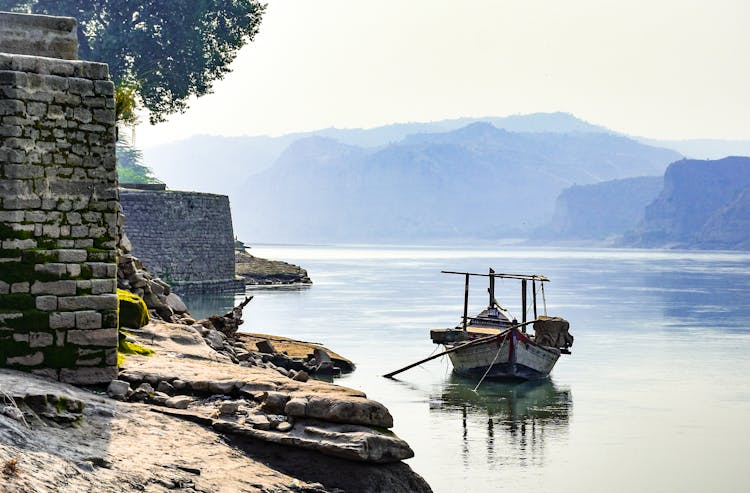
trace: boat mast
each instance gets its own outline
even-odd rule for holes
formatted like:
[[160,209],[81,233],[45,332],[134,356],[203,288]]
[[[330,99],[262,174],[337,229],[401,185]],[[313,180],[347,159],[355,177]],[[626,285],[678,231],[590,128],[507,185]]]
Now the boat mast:
[[[521,280],[521,292],[522,314],[522,324],[525,324],[527,320],[527,281],[525,278]],[[525,325],[522,329],[525,334]]]
[[488,308],[493,308],[495,304],[495,279],[494,275],[495,273],[494,269],[490,268],[489,271],[489,301]]
[[469,283],[470,273],[465,273],[465,282],[464,299],[463,322],[463,331],[467,332],[468,310]]
[[537,299],[536,284],[535,286],[536,280],[532,278],[532,291],[533,309],[534,319],[537,319]]

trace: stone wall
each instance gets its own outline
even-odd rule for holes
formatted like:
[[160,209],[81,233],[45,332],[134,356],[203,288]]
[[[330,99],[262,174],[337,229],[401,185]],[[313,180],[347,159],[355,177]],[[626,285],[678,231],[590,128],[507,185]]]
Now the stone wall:
[[120,189],[120,199],[126,218],[125,230],[133,248],[133,252],[151,272],[171,284],[176,292],[215,291],[237,290],[244,288],[244,282],[235,280],[234,257],[234,240],[229,200],[228,196],[194,192]]
[[77,22],[73,18],[0,12],[0,52],[31,55],[72,60],[77,59],[78,44],[77,35]]
[[[0,54],[0,366],[26,370],[71,383],[92,383],[108,381],[116,376],[118,342],[115,250],[117,229],[117,178],[115,166],[115,119],[113,89],[106,64],[4,53]],[[46,28],[55,23],[42,16],[21,16],[27,27],[36,21]],[[51,47],[44,54],[64,51],[64,46]],[[73,19],[59,21],[67,27]]]

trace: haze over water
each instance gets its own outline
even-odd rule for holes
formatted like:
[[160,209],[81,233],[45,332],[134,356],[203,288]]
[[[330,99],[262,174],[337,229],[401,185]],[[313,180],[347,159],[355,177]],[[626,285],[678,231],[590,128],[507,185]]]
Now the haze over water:
[[[417,456],[407,462],[438,492],[461,491],[642,491],[746,491],[745,459],[750,451],[750,380],[750,253],[573,249],[532,249],[502,246],[472,249],[441,247],[364,247],[258,247],[251,250],[254,255],[298,263],[307,269],[315,284],[308,288],[250,289],[255,298],[246,310],[244,330],[277,334],[322,343],[356,362],[357,370],[336,382],[365,391],[369,397],[383,402],[395,417],[394,431],[409,442]],[[548,313],[568,318],[575,341],[572,355],[561,357],[549,381],[536,384],[483,383],[475,395],[471,390],[478,382],[455,378],[445,357],[399,375],[397,382],[379,376],[427,356],[437,348],[429,341],[429,329],[453,326],[460,321],[463,291],[462,278],[439,273],[442,269],[484,272],[490,266],[501,272],[546,274],[551,280],[546,289]],[[518,283],[498,282],[498,300],[520,319]],[[231,305],[232,298],[185,298],[195,315],[205,308],[217,312]],[[476,281],[472,286],[469,312],[476,313],[486,305],[486,284]]]

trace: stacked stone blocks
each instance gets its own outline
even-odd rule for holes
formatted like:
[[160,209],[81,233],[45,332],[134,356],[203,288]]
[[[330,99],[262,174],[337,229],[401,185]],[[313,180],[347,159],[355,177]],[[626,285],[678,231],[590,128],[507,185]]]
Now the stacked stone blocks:
[[244,290],[244,282],[235,278],[234,238],[229,200],[227,196],[200,192],[120,189],[120,201],[126,218],[125,231],[133,247],[133,251],[152,272],[169,283],[175,291],[182,294],[193,292],[237,291]]
[[95,383],[110,380],[116,376],[118,335],[116,282],[117,190],[116,162],[114,148],[116,136],[113,88],[106,64],[0,53],[0,366],[22,369],[72,383]]

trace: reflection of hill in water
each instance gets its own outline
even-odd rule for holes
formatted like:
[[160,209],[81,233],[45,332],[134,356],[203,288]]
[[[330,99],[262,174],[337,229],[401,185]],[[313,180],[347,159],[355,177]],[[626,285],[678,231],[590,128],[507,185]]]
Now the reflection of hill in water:
[[445,382],[438,395],[431,396],[430,412],[450,414],[450,419],[462,420],[465,459],[474,454],[469,452],[469,442],[476,439],[476,434],[485,434],[488,462],[504,462],[497,455],[506,455],[505,460],[518,460],[527,465],[542,465],[545,441],[566,434],[573,404],[570,390],[559,388],[550,380],[535,382],[500,382],[484,381],[476,393],[472,391],[477,380],[451,375]]

